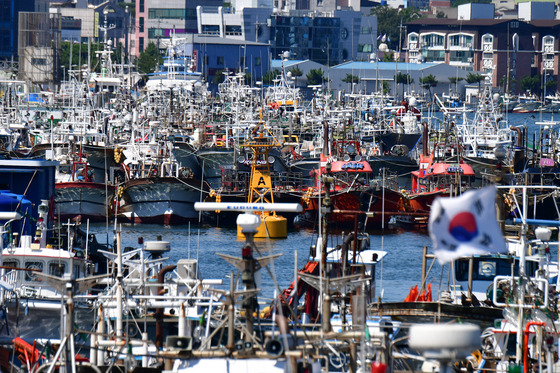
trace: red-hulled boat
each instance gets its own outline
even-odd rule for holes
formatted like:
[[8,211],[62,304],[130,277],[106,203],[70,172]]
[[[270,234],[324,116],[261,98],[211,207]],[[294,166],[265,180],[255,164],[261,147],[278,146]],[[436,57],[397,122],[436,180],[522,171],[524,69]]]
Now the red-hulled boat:
[[[373,212],[373,216],[367,219],[367,228],[380,228],[387,225],[392,214],[405,211],[406,199],[398,189],[397,178],[382,169],[380,177],[375,177],[369,163],[359,156],[359,143],[355,141],[344,141],[343,148],[352,151],[334,159],[328,159],[322,155],[320,168],[311,171],[314,181],[314,187],[309,189],[302,199],[305,212],[297,218],[298,225],[305,225],[316,224],[318,215],[320,199],[325,197],[322,175],[328,175],[332,178],[328,182],[330,198],[332,202],[333,212],[329,219],[330,223],[341,228],[354,225],[357,221],[364,221],[365,212]],[[341,144],[336,144],[336,148]]]
[[475,173],[472,167],[462,161],[457,163],[441,162],[434,162],[433,156],[420,155],[420,169],[412,172],[412,189],[408,196],[409,206],[410,211],[417,213],[424,212],[429,216],[430,207],[434,199],[438,196],[448,197],[461,194],[465,190],[469,189],[475,177]]

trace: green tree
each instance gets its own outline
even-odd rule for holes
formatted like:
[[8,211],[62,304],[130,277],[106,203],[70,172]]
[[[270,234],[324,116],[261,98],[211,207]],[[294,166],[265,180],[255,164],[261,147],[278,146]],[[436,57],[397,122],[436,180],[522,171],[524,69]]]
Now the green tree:
[[144,51],[140,53],[138,60],[138,69],[140,73],[144,74],[148,74],[154,72],[157,67],[164,61],[156,45],[152,42],[150,42]]
[[480,87],[481,83],[485,78],[483,75],[476,73],[469,72],[467,75],[466,80],[467,83],[471,84],[478,83],[478,88],[480,92]]
[[310,69],[310,70],[306,75],[307,80],[307,84],[308,86],[313,85],[319,85],[323,83],[324,79],[323,73],[322,69]]
[[263,84],[268,85],[272,85],[274,79],[276,79],[281,73],[279,69],[275,69],[271,71],[268,71],[263,77]]
[[388,52],[385,52],[382,59],[383,62],[394,62],[394,52],[392,51]]
[[225,75],[224,74],[225,70],[223,69],[221,69],[216,71],[214,76],[213,81],[214,84],[218,84],[222,83],[225,79]]
[[294,79],[295,86],[297,87],[297,78],[302,76],[303,74],[302,70],[300,70],[297,66],[293,68],[289,70],[289,71]]
[[370,14],[372,15],[376,15],[378,24],[377,34],[381,36],[386,35],[387,37],[386,42],[390,49],[397,49],[399,46],[399,36],[401,23],[404,24],[414,19],[423,17],[423,16],[418,9],[411,7],[400,9],[393,8],[387,5],[372,7]]
[[[342,79],[342,82],[352,85],[350,86],[352,87],[354,83],[357,84],[360,82],[360,78],[357,76],[350,74],[346,74],[345,78]],[[353,89],[350,89],[351,92],[353,92]]]
[[388,95],[390,92],[390,87],[389,82],[383,80],[382,85],[383,94]]
[[[78,69],[80,64],[82,65],[87,65],[88,59],[88,48],[87,43],[82,43],[80,48],[80,43],[75,43],[71,46],[70,42],[66,41],[61,43],[60,65],[64,67],[64,73],[60,73],[68,78],[68,70],[70,70],[70,54],[72,54],[72,63],[74,70]],[[92,43],[90,47],[90,70],[96,72],[100,71],[99,61],[95,51],[104,49],[102,43]],[[115,54],[111,57],[115,60]]]
[[251,73],[247,73],[249,72],[245,73],[244,78],[244,83],[247,85],[252,85],[252,77]]
[[437,11],[436,16],[436,18],[448,18],[446,14],[442,11]]
[[454,84],[455,86],[455,92],[457,92],[458,84],[458,82],[462,81],[464,79],[461,77],[449,77],[450,84]]
[[428,76],[421,78],[419,78],[419,82],[422,88],[428,90],[430,97],[430,102],[432,102],[432,93],[431,88],[437,86],[438,82],[434,75],[430,74]]
[[405,85],[409,85],[411,83],[411,79],[409,74],[398,72],[394,77],[395,80],[397,84],[402,84],[402,96],[404,99],[404,87]]
[[533,93],[537,93],[540,92],[540,76],[536,75],[532,77],[530,76],[526,76],[522,78],[520,82],[520,86],[523,91],[529,91]]
[[550,80],[545,83],[545,90],[544,94],[545,96],[550,92],[554,92],[556,87],[557,87],[557,82],[553,80]]
[[128,2],[122,1],[124,2],[118,2],[118,4],[117,5],[123,9],[127,9],[125,8],[128,7],[130,16],[133,20],[134,19],[135,13],[135,2]]
[[508,77],[504,75],[499,81],[499,85],[502,87],[504,92],[512,91],[513,85],[515,83],[514,79],[510,76],[508,79]]
[[358,83],[360,82],[360,78],[357,76],[350,74],[346,74],[346,77],[342,79],[342,82],[347,83]]

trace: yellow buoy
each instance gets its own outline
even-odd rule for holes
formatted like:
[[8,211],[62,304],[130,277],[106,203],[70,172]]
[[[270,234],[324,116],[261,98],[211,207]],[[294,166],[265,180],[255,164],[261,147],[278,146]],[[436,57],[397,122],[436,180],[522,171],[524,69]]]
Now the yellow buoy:
[[[257,233],[253,236],[256,238],[287,238],[287,220],[285,217],[273,214],[264,214],[264,219],[261,215],[261,223],[257,229]],[[237,225],[237,237],[241,239],[245,239],[245,235],[241,231],[241,227]]]

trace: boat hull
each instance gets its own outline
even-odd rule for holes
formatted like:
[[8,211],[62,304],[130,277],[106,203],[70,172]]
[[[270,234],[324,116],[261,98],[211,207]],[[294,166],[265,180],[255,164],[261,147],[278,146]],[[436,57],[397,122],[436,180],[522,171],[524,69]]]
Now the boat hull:
[[79,218],[83,220],[98,221],[104,221],[108,215],[108,207],[113,195],[113,187],[101,183],[85,182],[65,182],[55,184],[55,217],[63,220]]
[[198,221],[200,212],[194,210],[194,203],[203,200],[207,194],[207,187],[201,193],[201,182],[197,180],[166,177],[149,177],[130,181],[123,186],[118,215],[119,220],[131,223],[140,223],[174,225],[190,221]]
[[[397,213],[406,211],[406,198],[401,192],[386,188],[370,188],[363,190],[355,190],[340,192],[332,192],[331,197],[334,213],[329,217],[329,222],[335,224],[340,228],[347,227],[353,227],[355,223],[364,221],[365,212],[369,212],[373,215],[367,218],[367,228],[372,229],[378,229],[387,227],[392,215]],[[303,226],[316,225],[319,208],[319,197],[317,194],[310,197],[304,208],[304,214],[298,218],[298,225]]]

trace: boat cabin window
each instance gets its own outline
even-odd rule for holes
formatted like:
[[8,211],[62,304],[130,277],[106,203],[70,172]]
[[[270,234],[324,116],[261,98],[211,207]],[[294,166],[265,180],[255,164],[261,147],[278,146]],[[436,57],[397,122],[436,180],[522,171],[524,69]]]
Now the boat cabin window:
[[62,277],[65,272],[65,263],[62,263],[57,262],[53,263],[49,263],[49,269],[48,273],[51,275],[59,277]]
[[11,268],[15,268],[19,267],[19,264],[17,260],[5,260],[3,263],[4,266],[7,267]]
[[[511,276],[511,264],[509,258],[504,257],[502,258],[474,258],[473,265],[473,281],[493,281],[495,276]],[[455,263],[456,279],[458,281],[468,281],[469,260],[468,258],[458,259]],[[538,268],[538,264],[534,262],[528,261],[526,264],[526,273],[531,276],[534,275]],[[514,276],[518,276],[518,261],[516,260]]]
[[43,270],[43,263],[38,261],[27,261],[29,262],[25,262],[25,269],[28,269],[25,273],[25,281],[32,282],[41,282],[41,279],[32,272],[37,271],[42,272]]
[[80,265],[75,263],[74,268],[73,278],[77,278],[81,277]]

